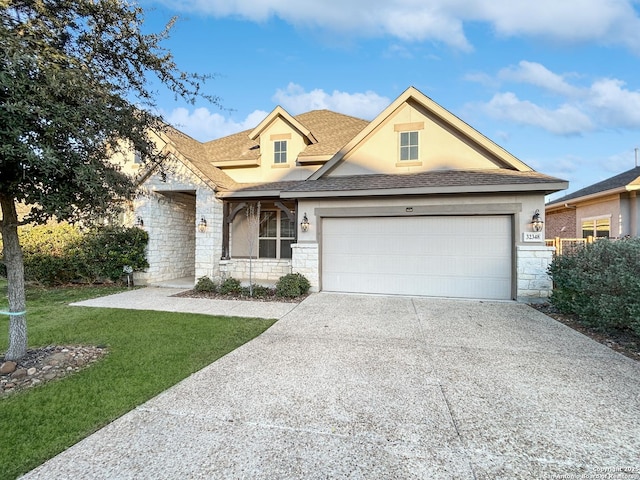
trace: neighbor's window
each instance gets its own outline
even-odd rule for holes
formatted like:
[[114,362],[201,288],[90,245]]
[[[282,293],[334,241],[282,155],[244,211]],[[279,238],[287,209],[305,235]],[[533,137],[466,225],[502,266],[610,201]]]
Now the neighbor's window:
[[400,132],[400,160],[403,161],[419,160],[419,140],[418,131],[409,131],[407,132]]
[[295,242],[295,223],[289,219],[284,212],[279,210],[275,211],[260,211],[260,217],[259,240],[259,258],[292,258],[291,244]]
[[274,164],[282,164],[287,163],[287,143],[286,139],[281,141],[274,141]]
[[142,163],[142,159],[141,152],[137,150],[135,150],[134,155],[134,164],[140,164]]
[[610,217],[602,218],[584,220],[582,222],[582,237],[585,238],[589,237],[589,236],[602,238],[610,236]]

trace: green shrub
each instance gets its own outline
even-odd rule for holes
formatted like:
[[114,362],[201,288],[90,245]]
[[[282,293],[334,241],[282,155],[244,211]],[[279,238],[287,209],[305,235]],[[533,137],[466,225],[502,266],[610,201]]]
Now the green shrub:
[[26,280],[47,285],[60,284],[70,282],[76,275],[76,260],[75,252],[78,246],[82,241],[82,234],[77,227],[64,223],[19,228],[19,240],[22,247]]
[[557,256],[550,265],[549,272],[554,282],[554,289],[550,300],[561,312],[575,314],[585,323],[603,330],[622,328],[630,328],[640,335],[640,238],[612,241],[603,239],[578,250],[572,254]]
[[124,266],[130,266],[135,272],[148,267],[145,253],[149,234],[138,228],[110,227],[99,227],[83,234],[77,227],[64,223],[47,225],[20,228],[19,235],[23,253],[26,280],[41,283],[46,285],[63,284],[76,280],[81,280],[91,283],[108,279],[115,281],[122,277]]
[[287,297],[292,298],[307,294],[310,288],[310,283],[301,273],[293,273],[280,277],[276,285],[276,295],[280,297]]
[[84,236],[76,256],[78,263],[77,268],[80,276],[89,281],[95,281],[103,279],[109,279],[113,281],[120,279],[123,274],[123,266],[130,266],[135,271],[141,271],[149,266],[146,257],[146,247],[148,243],[148,233],[140,228],[132,227],[107,226],[93,229]]
[[255,284],[253,284],[252,287],[253,293],[253,297],[256,298],[264,298],[268,297],[272,295],[273,291],[272,289],[263,285]]
[[263,285],[259,285],[255,283],[251,285],[251,288],[247,287],[242,287],[242,295],[247,297],[260,298],[264,298],[270,296],[272,293],[272,289]]
[[240,281],[232,277],[228,277],[221,284],[218,290],[220,294],[231,295],[243,295],[243,289],[241,285]]
[[194,288],[198,292],[214,292],[217,290],[217,286],[213,280],[207,276],[204,276],[199,278]]

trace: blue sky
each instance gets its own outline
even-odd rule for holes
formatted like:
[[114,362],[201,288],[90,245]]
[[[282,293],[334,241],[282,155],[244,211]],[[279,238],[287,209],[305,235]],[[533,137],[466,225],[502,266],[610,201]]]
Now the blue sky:
[[294,115],[310,110],[324,108],[371,120],[410,85],[415,87],[538,171],[571,181],[569,190],[551,196],[556,197],[635,167],[635,148],[640,146],[640,1],[630,0],[380,0],[141,0],[149,30],[158,31],[175,14],[180,20],[165,44],[182,70],[215,75],[206,85],[206,91],[221,98],[222,109],[203,101],[187,106],[160,90],[158,105],[169,122],[202,142],[254,127],[278,104]]

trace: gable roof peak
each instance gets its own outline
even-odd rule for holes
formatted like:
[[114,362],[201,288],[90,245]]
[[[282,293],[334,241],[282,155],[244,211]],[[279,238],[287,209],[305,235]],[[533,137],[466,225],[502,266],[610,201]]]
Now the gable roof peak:
[[365,128],[326,163],[309,177],[313,181],[329,173],[341,163],[345,157],[371,134],[377,128],[393,115],[402,106],[412,100],[435,117],[498,158],[511,169],[519,171],[533,171],[533,169],[472,127],[468,124],[421,92],[416,87],[410,86],[386,108]]
[[274,108],[271,113],[266,116],[249,134],[249,138],[254,141],[258,139],[260,135],[276,118],[280,117],[288,123],[301,134],[308,139],[310,143],[317,143],[317,140],[311,131],[298,120],[287,112],[284,108],[279,105]]

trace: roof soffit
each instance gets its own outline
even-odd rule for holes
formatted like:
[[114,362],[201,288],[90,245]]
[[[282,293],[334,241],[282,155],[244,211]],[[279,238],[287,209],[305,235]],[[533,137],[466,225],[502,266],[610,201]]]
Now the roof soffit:
[[385,123],[405,104],[409,104],[413,102],[424,109],[440,123],[446,125],[486,151],[509,167],[517,171],[532,171],[533,169],[447,110],[425,95],[414,87],[410,87],[404,92],[372,121],[363,130],[338,152],[322,167],[315,172],[310,178],[315,180],[324,176],[332,171],[347,155],[358,147],[368,136]]

